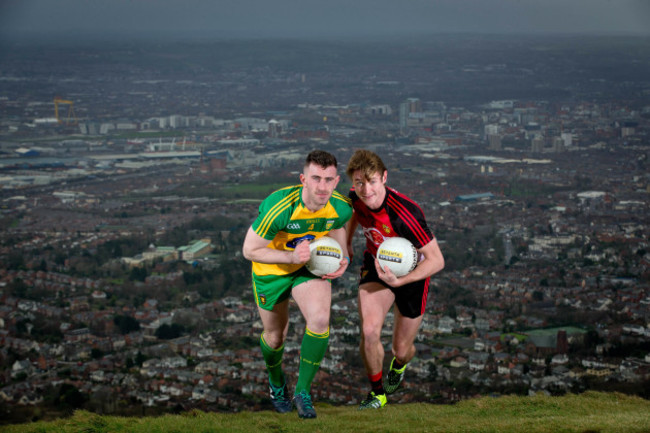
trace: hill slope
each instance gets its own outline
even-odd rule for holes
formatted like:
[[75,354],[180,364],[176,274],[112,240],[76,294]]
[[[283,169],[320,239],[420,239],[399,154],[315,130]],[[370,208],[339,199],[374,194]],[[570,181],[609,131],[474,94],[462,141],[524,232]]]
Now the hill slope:
[[0,427],[0,432],[127,432],[131,433],[180,432],[249,432],[253,431],[312,432],[345,432],[349,431],[388,432],[397,431],[420,432],[578,432],[650,432],[650,401],[636,397],[615,393],[588,392],[583,394],[558,397],[539,396],[527,397],[508,396],[497,398],[485,397],[461,402],[455,405],[410,404],[406,405],[389,405],[378,411],[358,411],[355,406],[332,406],[317,404],[318,419],[312,420],[299,420],[295,411],[285,415],[268,412],[244,412],[235,414],[209,413],[194,411],[179,415],[169,415],[153,418],[127,418],[98,415],[83,411],[76,412],[73,417],[50,422],[40,422]]

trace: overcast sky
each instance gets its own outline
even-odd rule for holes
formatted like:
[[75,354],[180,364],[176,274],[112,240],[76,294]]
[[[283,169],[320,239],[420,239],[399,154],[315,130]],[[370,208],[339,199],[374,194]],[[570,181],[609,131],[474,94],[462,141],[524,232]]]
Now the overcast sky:
[[443,32],[482,33],[569,33],[650,35],[650,0],[17,0],[16,0],[0,0],[0,36],[5,42],[27,35],[36,35],[44,40],[60,37],[90,36],[107,37],[186,37],[190,36],[213,37],[290,38],[316,37],[385,36]]

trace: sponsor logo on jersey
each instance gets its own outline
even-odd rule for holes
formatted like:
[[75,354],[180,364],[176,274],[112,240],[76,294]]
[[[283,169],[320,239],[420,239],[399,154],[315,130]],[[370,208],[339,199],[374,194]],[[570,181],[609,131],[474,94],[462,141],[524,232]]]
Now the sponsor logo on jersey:
[[370,240],[371,242],[377,246],[381,245],[385,238],[383,234],[380,231],[373,227],[369,227],[371,228],[365,228],[364,227],[363,232],[366,238]]
[[315,237],[314,235],[308,234],[291,240],[286,243],[286,249],[291,249],[289,250],[295,249],[295,248],[300,242],[305,241],[310,241],[314,239]]

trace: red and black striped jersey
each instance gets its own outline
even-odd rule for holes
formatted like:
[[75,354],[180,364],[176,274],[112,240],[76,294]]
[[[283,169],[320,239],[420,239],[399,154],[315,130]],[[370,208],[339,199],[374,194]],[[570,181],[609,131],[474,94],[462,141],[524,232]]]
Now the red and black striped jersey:
[[366,238],[366,248],[374,257],[380,244],[388,237],[403,237],[412,242],[418,250],[433,240],[434,236],[428,226],[423,212],[418,204],[406,196],[386,186],[386,197],[379,209],[374,210],[367,207],[357,195],[353,186],[349,193],[357,220]]

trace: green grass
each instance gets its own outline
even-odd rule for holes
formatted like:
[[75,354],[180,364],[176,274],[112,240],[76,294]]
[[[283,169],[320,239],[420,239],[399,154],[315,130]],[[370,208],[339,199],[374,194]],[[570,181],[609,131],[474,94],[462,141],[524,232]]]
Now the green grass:
[[567,327],[562,327],[544,328],[536,329],[525,331],[527,335],[556,335],[559,330],[563,330],[567,332],[568,335],[577,334],[585,334],[587,331],[584,329],[573,326],[565,326]]
[[500,338],[502,342],[504,341],[506,336],[512,336],[516,338],[517,338],[518,341],[521,342],[525,341],[528,337],[529,336],[518,333],[514,332],[513,332],[510,332],[502,334]]
[[389,404],[379,411],[358,411],[355,406],[332,406],[316,403],[318,417],[313,420],[300,420],[295,412],[283,415],[272,412],[243,412],[232,414],[192,411],[179,415],[166,415],[154,418],[148,417],[143,418],[103,416],[84,411],[77,411],[72,417],[49,422],[40,422],[0,427],[0,432],[79,432],[92,433],[115,432],[143,433],[226,432],[350,432],[490,432],[498,433],[571,432],[583,433],[628,432],[650,432],[650,401],[637,397],[616,393],[588,392],[579,395],[571,394],[560,397],[538,395],[531,397],[506,396],[498,398],[484,397],[463,401],[455,405],[409,404]]

